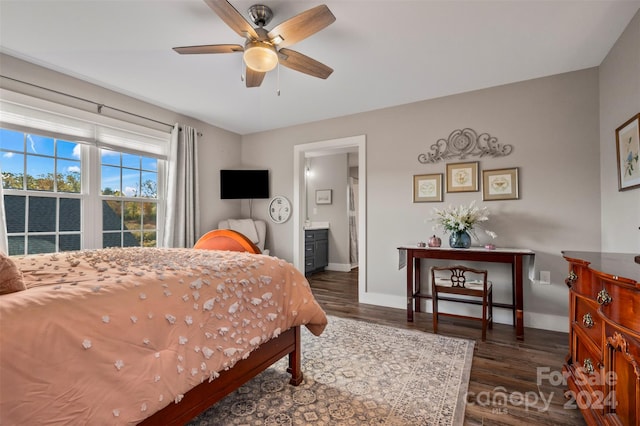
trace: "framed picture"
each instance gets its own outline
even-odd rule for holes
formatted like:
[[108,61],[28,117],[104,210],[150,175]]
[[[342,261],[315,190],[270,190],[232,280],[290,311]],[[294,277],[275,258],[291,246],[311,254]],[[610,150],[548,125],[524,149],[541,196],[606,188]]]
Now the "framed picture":
[[332,204],[332,190],[330,189],[327,189],[323,190],[316,190],[316,204]]
[[413,202],[442,202],[442,182],[443,174],[435,174],[413,175]]
[[446,181],[447,192],[471,192],[478,191],[478,162],[467,162],[465,163],[451,163],[446,165],[447,177]]
[[616,144],[618,180],[618,190],[622,191],[640,187],[640,166],[639,162],[640,150],[640,113],[633,117],[616,129]]
[[483,170],[483,200],[487,201],[494,200],[510,200],[519,198],[518,187],[518,168],[510,168],[504,169]]

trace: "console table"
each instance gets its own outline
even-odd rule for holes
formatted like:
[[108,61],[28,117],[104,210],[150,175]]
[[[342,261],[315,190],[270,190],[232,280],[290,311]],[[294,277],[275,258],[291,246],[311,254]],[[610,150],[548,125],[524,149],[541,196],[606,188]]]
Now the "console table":
[[523,297],[523,259],[528,256],[533,257],[535,253],[528,249],[498,248],[491,250],[479,247],[473,247],[466,249],[419,247],[414,245],[398,246],[398,250],[406,250],[407,266],[406,292],[407,296],[407,321],[413,322],[414,303],[416,312],[420,312],[420,298],[430,299],[432,295],[420,292],[420,259],[441,259],[501,263],[510,264],[512,271],[512,304],[494,303],[495,307],[507,308],[513,310],[513,322],[516,329],[516,336],[518,340],[524,340]]

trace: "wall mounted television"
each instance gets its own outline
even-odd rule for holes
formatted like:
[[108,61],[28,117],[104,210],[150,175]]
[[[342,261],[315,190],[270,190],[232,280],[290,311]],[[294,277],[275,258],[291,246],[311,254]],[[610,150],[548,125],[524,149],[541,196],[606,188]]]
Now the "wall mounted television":
[[220,189],[221,199],[265,199],[269,198],[269,175],[268,170],[258,170],[222,169],[220,172]]

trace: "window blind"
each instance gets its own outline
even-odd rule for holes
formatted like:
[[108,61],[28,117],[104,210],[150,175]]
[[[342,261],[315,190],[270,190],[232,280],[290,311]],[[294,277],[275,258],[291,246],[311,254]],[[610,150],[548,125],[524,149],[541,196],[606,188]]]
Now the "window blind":
[[56,103],[3,89],[0,89],[0,125],[21,130],[38,130],[46,134],[59,138],[85,143],[93,144],[101,148],[112,149],[125,152],[141,154],[161,159],[167,159],[169,152],[170,133],[157,130]]

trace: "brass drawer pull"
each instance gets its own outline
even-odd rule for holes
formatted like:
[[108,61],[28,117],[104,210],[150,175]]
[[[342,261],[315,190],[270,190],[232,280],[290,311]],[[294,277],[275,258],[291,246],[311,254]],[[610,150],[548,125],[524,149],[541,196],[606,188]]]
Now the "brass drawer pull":
[[591,328],[594,326],[594,322],[592,316],[589,314],[591,313],[587,313],[583,316],[582,320],[583,324],[586,328]]
[[568,277],[565,280],[565,284],[569,287],[570,287],[577,281],[578,277],[572,269],[569,273]]
[[605,306],[612,302],[612,299],[606,290],[607,289],[603,289],[598,293],[597,298],[597,302],[601,305]]
[[590,358],[586,358],[583,363],[583,366],[585,370],[588,374],[592,374],[594,371],[594,367],[592,362]]

